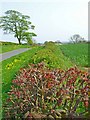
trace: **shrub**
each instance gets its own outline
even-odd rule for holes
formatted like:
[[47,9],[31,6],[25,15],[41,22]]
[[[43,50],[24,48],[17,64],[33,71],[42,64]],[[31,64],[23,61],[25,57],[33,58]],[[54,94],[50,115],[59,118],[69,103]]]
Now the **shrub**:
[[47,118],[58,118],[67,117],[72,118],[77,116],[78,117],[83,117],[86,113],[88,110],[88,91],[89,87],[88,85],[89,81],[89,77],[88,73],[80,71],[77,67],[71,68],[66,71],[61,70],[59,69],[55,69],[51,70],[44,65],[44,63],[38,63],[40,64],[35,64],[29,65],[29,67],[25,69],[25,68],[20,69],[20,72],[18,76],[12,82],[12,88],[9,92],[8,94],[9,96],[7,100],[5,107],[4,105],[4,109],[5,115],[3,116],[14,119],[19,119],[35,117],[36,113],[46,115]]

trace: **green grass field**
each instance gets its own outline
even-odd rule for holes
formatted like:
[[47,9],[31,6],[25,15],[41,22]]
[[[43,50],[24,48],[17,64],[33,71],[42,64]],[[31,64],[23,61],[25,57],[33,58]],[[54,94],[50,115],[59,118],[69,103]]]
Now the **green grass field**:
[[60,48],[61,49],[63,54],[67,57],[74,63],[79,66],[85,67],[90,66],[88,60],[88,44],[84,43],[85,44],[81,43],[83,44],[69,44],[61,45]]
[[13,45],[3,45],[1,46],[0,44],[0,53],[8,52],[14,50],[21,48],[27,48],[31,46],[25,45],[15,45],[11,44]]

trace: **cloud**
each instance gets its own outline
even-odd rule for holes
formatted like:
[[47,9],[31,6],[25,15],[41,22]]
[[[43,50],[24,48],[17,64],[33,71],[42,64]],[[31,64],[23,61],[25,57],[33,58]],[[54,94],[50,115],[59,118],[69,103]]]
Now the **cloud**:
[[87,2],[88,4],[88,0],[67,0],[69,1],[61,0],[1,0],[1,2],[33,2],[34,3],[41,2],[45,3],[50,2],[54,3],[59,2],[59,3],[62,2],[67,2],[67,3],[71,2],[75,3],[73,2],[83,3]]

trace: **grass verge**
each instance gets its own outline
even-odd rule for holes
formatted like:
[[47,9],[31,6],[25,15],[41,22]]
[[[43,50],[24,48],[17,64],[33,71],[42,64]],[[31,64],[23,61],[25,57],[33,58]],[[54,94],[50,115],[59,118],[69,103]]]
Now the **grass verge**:
[[2,62],[1,64],[0,62],[0,66],[2,64],[2,83],[3,81],[2,88],[2,101],[4,102],[7,96],[7,93],[10,89],[12,79],[14,79],[15,78],[17,73],[18,73],[19,69],[27,65],[32,57],[35,53],[37,51],[43,48],[41,47],[36,47],[34,48],[33,48],[30,50],[15,56],[3,61]]
[[21,48],[29,48],[31,46],[25,45],[3,45],[1,46],[0,44],[0,53],[8,52],[14,50]]

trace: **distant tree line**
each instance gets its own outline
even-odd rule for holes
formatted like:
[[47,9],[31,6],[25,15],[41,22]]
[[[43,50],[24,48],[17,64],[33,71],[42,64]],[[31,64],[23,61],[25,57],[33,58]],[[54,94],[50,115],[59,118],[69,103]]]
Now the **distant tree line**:
[[49,40],[51,41],[45,41],[44,44],[51,43],[55,43],[56,45],[60,45],[64,43],[75,43],[73,44],[78,43],[89,43],[89,41],[85,40],[83,36],[82,38],[79,34],[75,34],[70,37],[69,42],[62,42],[59,40],[54,41],[56,42]]
[[85,39],[78,34],[74,34],[74,35],[70,37],[70,43],[80,43],[85,42],[83,43],[87,42]]

